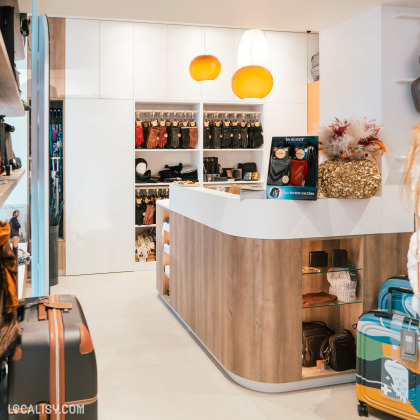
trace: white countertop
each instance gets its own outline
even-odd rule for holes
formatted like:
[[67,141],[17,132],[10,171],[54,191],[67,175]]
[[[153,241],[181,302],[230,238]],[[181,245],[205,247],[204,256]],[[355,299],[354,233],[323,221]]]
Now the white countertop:
[[[332,199],[319,199],[315,201],[283,200],[257,200],[253,199],[241,201],[238,195],[231,194],[203,188],[187,188],[173,184],[170,188],[170,204],[169,209],[186,217],[229,235],[248,238],[265,239],[280,239],[311,238],[401,232],[408,232],[413,231],[414,225],[413,218],[407,212],[407,220],[397,220],[394,224],[390,221],[382,224],[381,209],[381,197],[377,196],[370,199],[358,200]],[[168,200],[163,200],[156,203],[168,208]]]

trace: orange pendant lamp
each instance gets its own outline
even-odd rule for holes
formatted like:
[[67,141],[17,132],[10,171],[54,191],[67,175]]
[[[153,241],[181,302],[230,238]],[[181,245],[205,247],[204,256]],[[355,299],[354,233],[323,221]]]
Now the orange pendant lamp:
[[261,99],[267,96],[271,91],[273,87],[273,77],[271,73],[266,67],[268,63],[268,49],[264,34],[261,30],[253,29],[245,32],[242,36],[238,51],[238,64],[239,68],[232,77],[231,83],[233,92],[241,99]]
[[238,69],[234,74],[232,78],[232,89],[236,96],[237,96],[241,99],[250,98],[261,99],[267,96],[271,91],[273,87],[273,78],[271,72],[263,66],[255,65],[250,65]]
[[201,55],[194,58],[191,62],[189,67],[189,71],[192,78],[197,81],[215,80],[219,75],[221,71],[221,64],[217,57],[213,55]]

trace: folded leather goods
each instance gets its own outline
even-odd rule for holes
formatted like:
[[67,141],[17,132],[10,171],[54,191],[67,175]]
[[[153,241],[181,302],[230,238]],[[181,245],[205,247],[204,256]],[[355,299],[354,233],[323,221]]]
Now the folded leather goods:
[[182,180],[197,181],[198,179],[198,172],[196,167],[191,165],[184,165],[181,171],[181,176]]
[[307,305],[332,302],[337,300],[337,296],[331,295],[325,292],[321,291],[322,292],[313,293],[309,293],[302,295],[302,304]]

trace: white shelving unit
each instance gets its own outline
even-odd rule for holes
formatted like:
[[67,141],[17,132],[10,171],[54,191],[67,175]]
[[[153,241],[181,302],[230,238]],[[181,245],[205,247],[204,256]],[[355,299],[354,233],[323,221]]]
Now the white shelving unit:
[[[264,146],[256,149],[203,149],[203,124],[204,118],[212,119],[217,117],[222,119],[228,116],[232,117],[235,113],[238,120],[242,118],[249,119],[256,117],[260,120],[264,130],[264,102],[231,103],[225,102],[182,101],[159,101],[155,102],[135,101],[135,114],[134,118],[141,116],[167,119],[169,115],[180,119],[184,117],[191,118],[192,114],[197,124],[199,135],[197,147],[193,149],[134,149],[134,155],[136,159],[141,157],[147,161],[147,169],[151,170],[152,175],[156,175],[168,165],[172,166],[180,163],[193,165],[197,167],[199,184],[185,185],[187,187],[199,186],[212,187],[229,186],[233,184],[250,185],[266,185],[263,181],[266,175],[265,154],[266,146],[270,139],[264,139]],[[260,176],[258,181],[238,181],[230,180],[223,182],[204,182],[203,175],[203,157],[217,156],[222,167],[235,167],[238,163],[251,162],[256,162]],[[150,190],[168,187],[171,183],[159,182],[161,183],[135,183],[135,190],[140,188]],[[135,262],[135,271],[142,270],[155,270],[155,263]],[[141,226],[135,225],[134,236],[140,231],[153,228],[157,225]]]

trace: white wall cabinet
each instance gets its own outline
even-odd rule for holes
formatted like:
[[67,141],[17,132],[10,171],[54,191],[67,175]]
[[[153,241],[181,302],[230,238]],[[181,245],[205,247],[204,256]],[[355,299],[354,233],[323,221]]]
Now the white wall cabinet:
[[274,83],[271,93],[267,96],[266,101],[271,102],[307,103],[307,34],[276,32],[266,31],[265,35],[270,53],[269,58],[269,69],[273,75]]
[[113,272],[133,271],[133,255],[134,243],[133,232],[134,210],[133,194],[134,184],[134,150],[133,146],[134,132],[133,118],[134,112],[133,100],[66,99],[65,103],[66,111],[65,117],[66,135],[66,169],[65,173],[66,197],[66,259],[67,275],[76,275]]
[[122,22],[100,21],[100,98],[125,99],[133,99],[133,36],[134,24],[129,22]]
[[168,95],[170,100],[183,101],[192,101],[201,99],[201,83],[192,79],[189,73],[189,66],[192,59],[202,53],[201,46],[201,40],[202,32],[200,27],[186,26],[180,26],[174,25],[168,27]]
[[134,65],[134,99],[141,100],[166,100],[168,97],[168,54],[167,25],[137,23],[134,26],[134,49],[133,53]]
[[66,98],[99,98],[99,21],[95,20],[73,19],[66,19],[66,37],[65,60],[66,65],[65,78],[65,92]]
[[203,38],[205,39],[206,49],[206,54],[214,55],[221,61],[221,72],[217,79],[213,81],[202,82],[202,95],[203,101],[225,101],[230,102],[234,101],[236,97],[231,88],[231,79],[234,72],[235,53],[234,48],[234,29],[214,28],[207,28],[203,27]]

